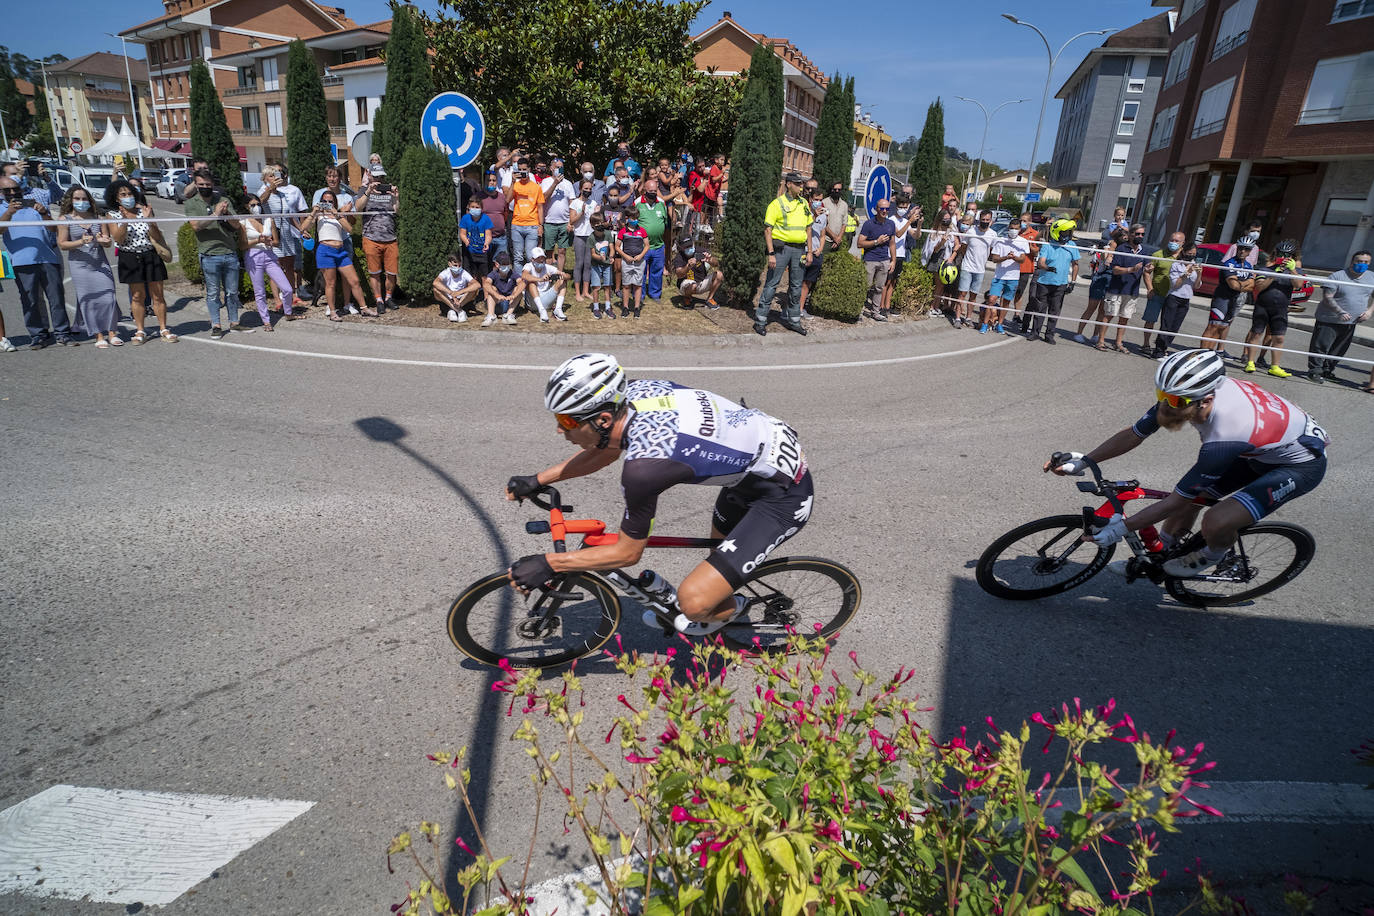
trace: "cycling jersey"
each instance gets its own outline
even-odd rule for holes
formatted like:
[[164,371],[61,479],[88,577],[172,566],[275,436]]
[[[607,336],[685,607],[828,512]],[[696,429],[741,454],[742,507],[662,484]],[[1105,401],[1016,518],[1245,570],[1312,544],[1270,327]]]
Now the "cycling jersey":
[[620,529],[630,538],[643,539],[650,534],[660,493],[679,483],[730,486],[754,477],[788,486],[800,482],[808,469],[795,432],[788,425],[758,410],[743,407],[708,391],[686,387],[664,380],[635,380],[628,383],[626,397],[632,411],[624,430],[622,484],[627,509]]
[[[1294,466],[1323,459],[1330,438],[1310,415],[1289,401],[1251,382],[1224,378],[1215,392],[1215,399],[1208,419],[1197,426],[1202,442],[1197,461],[1179,482],[1174,492],[1191,500],[1210,490],[1240,461],[1270,466]],[[1159,430],[1156,404],[1132,426],[1133,431],[1143,439]]]

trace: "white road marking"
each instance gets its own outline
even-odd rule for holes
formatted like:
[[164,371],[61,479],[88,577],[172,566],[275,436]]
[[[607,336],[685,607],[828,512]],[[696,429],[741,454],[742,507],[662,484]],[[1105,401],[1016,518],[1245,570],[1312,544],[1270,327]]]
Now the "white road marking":
[[28,895],[124,904],[164,905],[170,903],[239,854],[314,806],[312,802],[118,790],[57,785],[0,812],[0,894],[18,892]]
[[[897,364],[964,355],[995,348],[1016,342],[1020,337],[1012,337],[1001,341],[953,351],[879,359],[822,363],[804,363],[767,365],[625,366],[628,372],[750,372],[856,368]],[[222,340],[216,341],[196,336],[185,336],[180,339],[202,344],[313,358],[423,367],[488,370],[526,370],[548,372],[556,368],[556,364],[538,365],[438,361],[347,355],[234,343]]]

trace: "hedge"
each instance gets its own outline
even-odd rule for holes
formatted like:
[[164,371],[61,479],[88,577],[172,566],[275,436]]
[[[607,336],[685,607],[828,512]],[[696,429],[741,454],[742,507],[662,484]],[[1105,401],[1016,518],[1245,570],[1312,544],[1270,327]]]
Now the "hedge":
[[862,313],[867,291],[867,279],[862,263],[846,250],[832,250],[825,253],[821,276],[807,302],[807,310],[817,316],[850,322],[857,321]]
[[915,261],[908,261],[893,291],[890,302],[892,311],[909,313],[912,317],[920,317],[932,306],[934,291],[934,275]]

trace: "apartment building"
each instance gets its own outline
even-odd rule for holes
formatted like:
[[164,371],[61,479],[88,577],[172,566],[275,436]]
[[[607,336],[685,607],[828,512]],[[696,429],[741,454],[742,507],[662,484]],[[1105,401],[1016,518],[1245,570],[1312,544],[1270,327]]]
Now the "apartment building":
[[852,194],[862,198],[866,190],[869,173],[877,166],[886,166],[889,162],[892,136],[884,131],[882,125],[875,122],[870,114],[863,113],[861,106],[856,105],[854,127],[855,147],[850,180],[850,189]]
[[[771,48],[782,60],[784,81],[783,150],[783,172],[796,171],[808,177],[811,173],[814,161],[814,139],[829,78],[787,38],[773,38],[750,32],[739,25],[727,10],[720,19],[693,38],[699,49],[694,59],[699,71],[714,68],[720,76],[734,75],[747,70],[755,46],[760,42]],[[706,156],[715,151],[700,151]]]
[[[97,52],[48,67],[46,92],[49,109],[56,124],[56,140],[65,151],[72,141],[78,141],[86,148],[92,147],[102,136],[110,120],[117,126],[123,118],[137,134],[142,143],[151,146],[155,137],[152,100],[145,61],[136,59],[126,61],[124,56],[105,52]],[[133,111],[129,81],[131,77],[138,108],[137,116]]]
[[1128,213],[1134,212],[1140,189],[1140,168],[1167,62],[1171,29],[1175,14],[1170,10],[1111,35],[1098,47],[1091,49],[1055,95],[1063,101],[1047,183],[1061,191],[1064,205],[1080,208],[1085,215],[1085,227],[1093,233],[1106,227],[1116,206],[1125,207]]
[[1285,236],[1299,239],[1307,266],[1342,267],[1354,249],[1366,246],[1374,210],[1374,0],[1153,0],[1178,12],[1164,78],[1142,165],[1144,188],[1141,216],[1152,227],[1152,239],[1177,229],[1200,241],[1229,241],[1253,219],[1262,223],[1261,244],[1266,249]]
[[[240,111],[241,125],[231,130],[237,144],[242,144],[248,171],[258,171],[265,165],[286,163],[286,77],[288,66],[289,41],[275,41],[245,51],[222,54],[212,58],[215,65],[234,69],[235,86],[220,93],[226,106],[231,104]],[[332,142],[337,146],[336,160],[348,158],[348,105],[356,105],[356,100],[345,97],[344,77],[331,68],[368,60],[380,61],[379,55],[389,37],[392,22],[388,20],[354,28],[324,33],[304,39],[304,44],[314,57],[317,69],[321,73]]]
[[[326,72],[326,79],[337,79],[341,81],[344,103],[345,135],[350,151],[359,143],[360,136],[365,135],[361,148],[371,150],[371,135],[377,110],[384,94],[387,76],[385,62],[378,56],[371,56],[330,66]],[[354,156],[341,151],[341,167],[346,163],[346,181],[356,187],[361,181],[362,167]]]
[[[164,14],[118,33],[129,41],[144,45],[152,90],[154,116],[160,147],[188,152],[190,136],[189,69],[194,59],[207,61],[221,97],[230,130],[244,128],[239,106],[225,92],[240,87],[237,68],[215,60],[222,56],[247,52],[266,45],[359,28],[340,8],[304,0],[163,0]],[[246,160],[247,148],[240,146],[240,157]]]

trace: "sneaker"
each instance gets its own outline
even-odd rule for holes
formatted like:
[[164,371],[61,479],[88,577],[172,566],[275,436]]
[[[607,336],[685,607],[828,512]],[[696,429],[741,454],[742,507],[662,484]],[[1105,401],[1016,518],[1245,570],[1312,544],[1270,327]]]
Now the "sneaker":
[[1278,366],[1270,366],[1267,373],[1269,375],[1278,378],[1287,378],[1291,377],[1292,373],[1287,371]]
[[1309,372],[1307,376],[1310,382],[1320,385],[1324,385],[1325,381],[1321,374]]
[[6,337],[0,337],[0,352],[15,352],[18,348]]
[[1042,339],[1048,344],[1053,345],[1057,345],[1057,339],[1053,334],[1048,334]]
[[1231,354],[1224,349],[1220,347],[1217,351],[1218,355],[1223,359],[1230,360],[1234,360],[1239,358]]
[[455,322],[455,323],[459,321],[458,313],[453,309],[448,309],[446,318],[451,322]]
[[459,323],[463,323],[467,321],[468,317],[465,310],[457,310],[457,320]]
[[65,347],[76,347],[80,346],[79,342],[69,337],[59,337],[55,340],[57,345]]
[[871,315],[872,319],[876,321],[883,322],[888,321],[889,317],[886,311],[879,310]]
[[348,303],[347,310],[348,314],[352,315],[356,315],[361,314],[357,308],[353,303]]
[[[803,308],[800,312],[800,317],[803,319],[811,319],[815,317]],[[867,309],[864,310],[867,311]]]
[[503,319],[503,323],[509,325],[513,325],[517,324],[515,316],[512,312],[507,312]]
[[548,323],[550,319],[547,310],[541,307],[539,310],[539,320],[543,323]]
[[1167,561],[1163,565],[1163,571],[1168,575],[1180,578],[1200,577],[1218,564],[1225,556],[1214,559],[1208,559],[1204,554],[1204,549],[1199,549]]
[[1076,333],[1073,338],[1074,341],[1081,344],[1087,344],[1088,340],[1082,333]]
[[1243,371],[1247,373],[1253,373],[1256,371],[1256,367],[1255,362],[1252,360],[1247,362],[1243,368]]
[[978,329],[980,334],[987,334],[989,330],[989,327],[987,323],[982,323]]
[[741,595],[735,595],[736,612],[726,620],[705,622],[698,622],[690,620],[685,614],[679,613],[674,620],[674,627],[678,632],[688,636],[699,637],[713,634],[728,624],[739,619],[743,613],[747,602],[746,598]]
[[613,307],[608,305],[603,309],[604,316],[609,318],[613,320],[617,318],[616,314]]
[[767,325],[756,321],[753,325],[754,332],[760,336],[766,336],[767,332]]
[[720,306],[718,302],[713,298],[707,300],[707,309],[713,311],[719,310]]
[[564,322],[568,320],[562,308],[561,307],[554,310],[553,316],[556,320]]
[[32,339],[29,344],[29,349],[36,351],[41,350],[53,344],[53,342],[50,338],[46,338]]
[[229,325],[228,330],[230,331],[244,333],[251,333],[254,329],[244,327],[240,322],[234,322]]
[[495,315],[487,315],[480,326],[487,327],[495,323],[496,320]]
[[1325,370],[1320,373],[1322,378],[1332,380],[1338,380],[1336,374],[1334,370]]
[[1002,324],[998,323],[994,325],[993,331],[997,334],[1001,335],[1007,333]]
[[223,330],[220,326],[217,325],[212,327],[210,334],[212,339],[219,339],[223,337],[225,332]]

